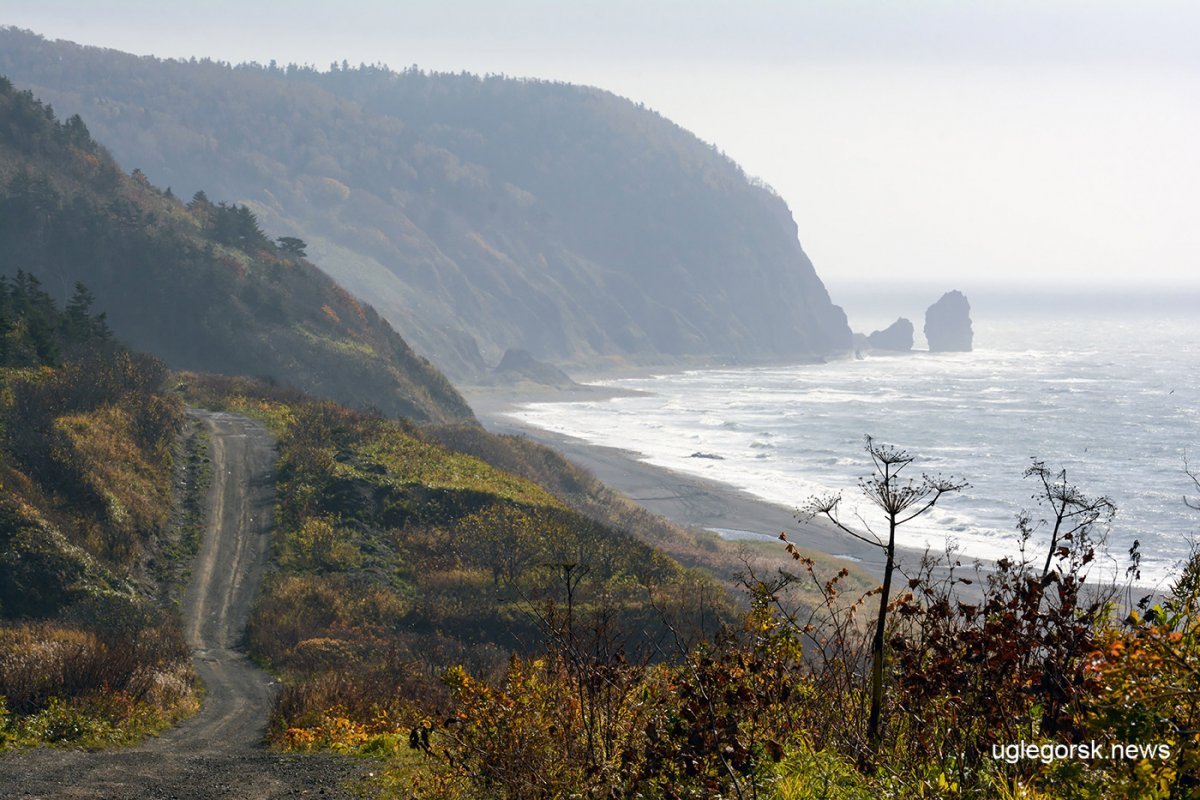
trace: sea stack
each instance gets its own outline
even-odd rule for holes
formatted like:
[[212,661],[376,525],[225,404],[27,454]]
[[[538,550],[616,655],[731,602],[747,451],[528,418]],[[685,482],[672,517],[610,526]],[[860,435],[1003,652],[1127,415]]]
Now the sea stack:
[[902,317],[882,331],[874,331],[867,338],[867,343],[872,349],[890,351],[908,352],[912,349],[914,337],[914,327],[911,321]]
[[970,352],[972,348],[973,333],[970,317],[970,306],[966,297],[957,289],[945,294],[926,311],[924,330],[930,352]]

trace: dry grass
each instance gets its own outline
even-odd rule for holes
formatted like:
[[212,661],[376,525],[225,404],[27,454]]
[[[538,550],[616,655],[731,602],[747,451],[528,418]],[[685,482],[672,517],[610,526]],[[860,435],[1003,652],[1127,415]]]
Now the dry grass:
[[58,458],[77,472],[92,495],[103,502],[105,519],[116,531],[132,537],[161,529],[167,520],[171,505],[170,473],[160,459],[155,459],[139,445],[132,429],[133,421],[127,411],[115,406],[108,406],[89,412],[82,412],[61,417],[54,421],[54,431],[62,437],[63,445],[58,452]]
[[177,626],[167,623],[130,630],[101,631],[65,624],[44,622],[0,625],[0,743],[17,746],[64,742],[94,747],[131,742],[146,734],[160,730],[199,709],[196,682]]

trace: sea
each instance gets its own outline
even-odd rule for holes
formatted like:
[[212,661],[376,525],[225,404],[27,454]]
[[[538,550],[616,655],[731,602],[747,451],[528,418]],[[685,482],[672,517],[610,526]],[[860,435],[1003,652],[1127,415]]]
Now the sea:
[[[1047,511],[1036,503],[1037,481],[1022,476],[1036,458],[1090,496],[1108,496],[1118,510],[1111,524],[1095,532],[1105,543],[1092,575],[1099,579],[1125,581],[1130,549],[1137,540],[1142,555],[1138,585],[1167,588],[1200,536],[1200,513],[1184,503],[1199,494],[1184,465],[1200,468],[1200,295],[1189,293],[969,290],[975,336],[972,353],[928,353],[922,334],[924,308],[939,295],[901,289],[833,298],[847,309],[852,329],[866,333],[886,326],[903,313],[918,330],[914,353],[875,353],[820,363],[727,366],[605,378],[594,383],[636,393],[578,402],[530,402],[510,412],[523,423],[599,445],[622,448],[649,464],[726,483],[776,504],[800,509],[812,497],[841,493],[845,522],[880,526],[858,486],[871,469],[864,436],[908,451],[915,458],[909,472],[956,477],[970,486],[943,498],[930,513],[899,529],[899,544],[911,548],[954,551],[962,562],[1018,555],[1017,517],[1024,509],[1039,520]],[[1043,526],[1026,548],[1044,554],[1048,533]]]

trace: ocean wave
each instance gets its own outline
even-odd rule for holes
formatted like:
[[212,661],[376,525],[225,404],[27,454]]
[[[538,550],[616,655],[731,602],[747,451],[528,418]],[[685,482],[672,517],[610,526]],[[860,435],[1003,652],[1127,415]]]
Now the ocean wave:
[[[533,403],[512,414],[526,423],[581,440],[637,452],[650,463],[719,480],[773,502],[793,506],[809,495],[836,490],[854,496],[858,478],[869,468],[861,438],[869,431],[881,442],[907,446],[917,459],[910,471],[938,471],[968,478],[977,488],[948,498],[933,513],[901,531],[907,546],[955,542],[967,557],[993,558],[1014,553],[1014,516],[1036,488],[1020,478],[1033,456],[1068,465],[1088,493],[1121,492],[1120,515],[1110,538],[1113,551],[1122,555],[1135,537],[1143,543],[1143,574],[1160,581],[1187,552],[1186,536],[1200,530],[1200,517],[1181,503],[1187,485],[1177,488],[1183,449],[1200,450],[1200,357],[1181,335],[1200,336],[1200,324],[1168,331],[1180,340],[1154,345],[1111,337],[1104,348],[1074,346],[1067,350],[990,348],[951,357],[928,355],[913,359],[745,369],[699,370],[605,383],[630,388],[653,388],[654,395],[573,404]],[[1041,338],[1048,343],[1062,339],[1061,326]],[[1173,403],[1164,409],[1164,386],[1175,390]],[[693,452],[713,453],[723,460],[689,458]],[[1031,341],[1040,336],[1035,329],[1016,332]],[[1130,354],[1156,352],[1153,361]]]

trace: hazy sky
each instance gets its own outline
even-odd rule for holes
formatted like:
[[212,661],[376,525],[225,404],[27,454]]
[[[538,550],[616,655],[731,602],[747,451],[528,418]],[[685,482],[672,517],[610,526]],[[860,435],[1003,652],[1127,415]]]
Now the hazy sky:
[[311,0],[165,3],[160,0],[3,0],[0,21],[56,37],[144,54],[326,64],[335,60],[556,79],[597,85],[650,106],[717,146],[779,191],[793,210],[805,248],[831,288],[909,279],[968,288],[1000,280],[1098,284],[1147,281],[1163,285],[1200,285],[1200,2],[1019,1],[999,2],[745,0],[741,2],[593,0],[393,0],[386,2]]

